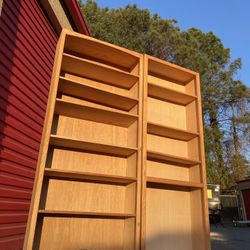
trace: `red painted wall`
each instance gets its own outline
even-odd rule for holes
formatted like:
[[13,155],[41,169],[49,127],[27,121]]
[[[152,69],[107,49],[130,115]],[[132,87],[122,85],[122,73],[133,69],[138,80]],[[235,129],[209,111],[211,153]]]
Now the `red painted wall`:
[[30,202],[42,130],[46,107],[56,45],[58,37],[53,30],[44,14],[35,0],[4,0],[0,22],[0,250],[10,249],[13,250],[18,249],[22,249]]
[[242,190],[243,200],[244,198],[244,203],[246,214],[247,220],[250,220],[250,189],[245,189],[247,190]]

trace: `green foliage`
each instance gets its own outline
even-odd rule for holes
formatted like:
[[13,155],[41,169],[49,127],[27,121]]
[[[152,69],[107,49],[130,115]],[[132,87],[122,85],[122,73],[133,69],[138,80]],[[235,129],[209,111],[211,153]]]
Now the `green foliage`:
[[[82,6],[83,12],[87,18],[88,24],[93,35],[97,38],[103,40],[143,53],[145,50],[145,40],[144,38],[145,34],[148,29],[150,20],[150,14],[148,10],[139,10],[134,6],[129,6],[123,9],[116,9],[110,10],[107,8],[102,9],[97,6],[96,2],[89,0]],[[134,25],[136,22],[136,26]]]
[[205,138],[206,158],[208,182],[213,183],[218,183],[225,187],[232,185],[236,181],[245,177],[247,161],[245,155],[250,154],[243,149],[248,145],[243,141],[249,134],[250,128],[250,114],[249,109],[250,93],[246,86],[240,81],[234,79],[234,76],[241,67],[241,61],[239,58],[231,62],[230,49],[224,47],[220,39],[211,32],[206,33],[196,28],[192,28],[182,32],[177,25],[177,20],[164,19],[156,14],[152,15],[148,9],[140,9],[135,5],[129,5],[123,8],[116,9],[100,8],[94,0],[88,0],[80,6],[86,18],[92,35],[97,38],[141,53],[145,53],[172,62],[190,69],[199,72],[201,77],[201,88],[203,103],[203,115],[205,126]]

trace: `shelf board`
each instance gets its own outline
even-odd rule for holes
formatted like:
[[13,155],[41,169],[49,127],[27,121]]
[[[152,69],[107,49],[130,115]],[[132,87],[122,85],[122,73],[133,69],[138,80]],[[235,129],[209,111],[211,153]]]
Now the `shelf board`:
[[57,169],[45,168],[44,172],[45,176],[68,180],[85,181],[92,182],[109,184],[120,185],[128,185],[134,182],[136,182],[136,178],[134,177],[119,176],[113,175],[101,174],[85,172],[73,171]]
[[190,70],[186,69],[174,64],[172,64],[163,60],[159,59],[150,56],[146,56],[148,57],[148,68],[149,74],[160,78],[172,81],[178,84],[185,85],[196,77],[196,73]]
[[97,143],[90,142],[62,136],[52,135],[50,137],[50,145],[51,145],[62,148],[69,148],[69,150],[75,150],[85,152],[99,153],[100,154],[113,156],[126,158],[133,154],[137,152],[137,148],[127,147],[116,146],[107,144]]
[[167,189],[171,189],[190,190],[194,190],[203,188],[203,184],[201,183],[197,183],[193,182],[183,181],[168,179],[152,177],[147,177],[147,185],[150,187],[160,188]]
[[73,103],[69,101],[65,101],[60,99],[56,99],[55,112],[57,114],[76,118],[88,120],[92,121],[97,122],[124,127],[128,127],[138,119],[138,116],[133,114],[126,113],[122,111],[114,111],[103,108],[95,107],[90,107],[85,105]]
[[130,70],[138,63],[140,55],[135,52],[132,52],[124,48],[95,39],[94,38],[78,34],[72,34],[67,34],[65,40],[65,50],[71,51],[82,54],[86,57],[103,62],[128,71]]
[[65,211],[47,210],[39,210],[38,212],[40,215],[54,217],[65,217],[90,218],[94,218],[113,219],[120,219],[135,218],[135,216],[134,214],[124,213],[110,213],[92,212],[85,212],[69,211]]
[[148,122],[147,125],[147,133],[164,137],[166,137],[179,140],[188,141],[198,136],[200,134],[173,128],[161,125],[154,123]]
[[84,77],[118,87],[126,89],[130,89],[139,79],[139,77],[123,71],[116,69],[110,67],[99,63],[88,60],[68,54],[64,53],[62,63],[61,70],[65,72],[73,74]]
[[147,157],[150,161],[151,160],[162,162],[166,162],[175,163],[179,165],[180,164],[186,167],[190,167],[195,165],[200,164],[200,161],[195,160],[193,159],[181,157],[171,155],[157,152],[148,150],[147,153]]
[[170,102],[181,105],[186,105],[197,99],[197,97],[192,95],[181,92],[171,89],[157,85],[152,83],[148,83],[148,96],[154,98]]
[[115,108],[122,110],[127,111],[131,110],[137,103],[138,105],[138,99],[112,93],[92,86],[85,85],[79,82],[68,79],[64,77],[60,77],[58,89],[58,91],[64,94],[79,98],[85,100],[93,102],[110,107]]

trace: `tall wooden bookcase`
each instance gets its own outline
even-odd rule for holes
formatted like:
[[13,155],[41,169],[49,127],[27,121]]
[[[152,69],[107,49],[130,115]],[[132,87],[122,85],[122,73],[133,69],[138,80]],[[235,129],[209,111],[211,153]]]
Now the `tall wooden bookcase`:
[[31,211],[24,248],[31,249],[139,249],[140,228],[141,156],[140,151],[141,145],[142,95],[142,56],[134,52],[121,48],[72,32],[64,30],[60,37],[56,57],[44,131]]
[[203,135],[200,92],[199,77],[197,73],[188,70],[150,56],[144,55],[144,110],[143,125],[142,182],[143,186],[142,191],[142,248],[149,250],[181,249],[190,250],[209,249],[207,212],[206,185],[206,180],[204,160]]
[[97,40],[71,31],[63,30],[58,43],[50,93],[32,201],[26,235],[24,249],[89,249],[97,250],[182,249],[209,249],[208,226],[206,207],[204,154],[202,132],[201,105],[198,74],[157,59]]

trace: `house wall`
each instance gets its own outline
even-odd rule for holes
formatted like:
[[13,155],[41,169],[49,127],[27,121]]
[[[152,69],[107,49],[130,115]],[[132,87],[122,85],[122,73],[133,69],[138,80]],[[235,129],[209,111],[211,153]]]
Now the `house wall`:
[[76,1],[74,0],[0,0],[0,250],[13,250],[22,249],[31,198],[44,119],[56,46],[58,38],[62,28],[66,28],[81,32],[88,35],[89,31],[82,17]]
[[0,108],[0,206],[1,213],[0,218],[1,223],[0,230],[0,250],[9,249],[13,250],[22,248],[29,209],[42,131],[48,95],[56,45],[58,37],[54,30],[49,23],[41,8],[35,0],[9,0],[3,2],[0,23]]

